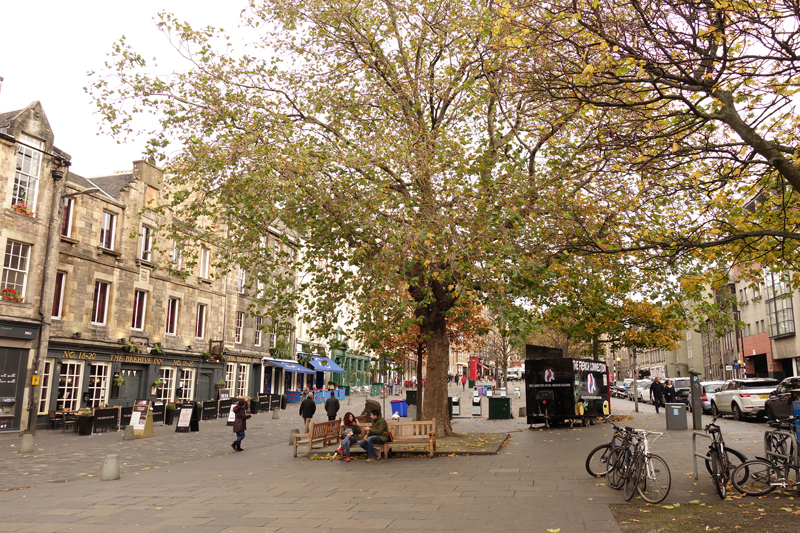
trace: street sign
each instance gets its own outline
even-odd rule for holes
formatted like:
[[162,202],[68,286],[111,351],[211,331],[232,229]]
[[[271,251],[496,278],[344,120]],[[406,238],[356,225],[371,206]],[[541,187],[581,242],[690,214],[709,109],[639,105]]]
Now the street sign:
[[726,365],[725,369],[727,370],[725,371],[731,371],[733,370],[733,366],[731,365]]

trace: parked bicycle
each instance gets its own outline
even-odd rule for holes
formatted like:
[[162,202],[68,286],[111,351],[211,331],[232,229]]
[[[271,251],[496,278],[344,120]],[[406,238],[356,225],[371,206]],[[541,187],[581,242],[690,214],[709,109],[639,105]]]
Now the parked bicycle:
[[[727,494],[727,484],[732,478],[733,473],[739,465],[747,462],[746,456],[740,452],[731,448],[726,447],[723,438],[721,429],[716,423],[718,417],[714,417],[712,421],[705,428],[706,433],[710,434],[711,440],[708,453],[705,460],[706,467],[712,477],[717,493],[721,499],[725,499]],[[745,469],[739,474],[743,476],[740,481],[745,482],[747,477],[749,477],[749,470]]]
[[623,443],[625,429],[615,425],[609,416],[605,416],[604,421],[610,424],[614,429],[614,434],[610,442],[596,447],[588,454],[585,465],[588,473],[593,477],[602,477],[606,476],[609,470],[609,459],[613,450]]
[[671,473],[665,461],[659,455],[650,454],[648,436],[654,436],[653,442],[666,433],[641,430],[637,429],[634,433],[636,441],[625,481],[624,494],[626,501],[630,501],[634,493],[638,492],[642,499],[649,503],[659,503],[665,499],[669,493],[671,486]]
[[734,472],[732,481],[735,488],[744,494],[756,496],[766,495],[778,488],[783,489],[793,488],[800,491],[800,459],[796,434],[787,430],[793,427],[794,417],[781,420],[771,421],[770,425],[776,429],[766,432],[764,438],[765,457],[760,457],[746,462],[739,466]]

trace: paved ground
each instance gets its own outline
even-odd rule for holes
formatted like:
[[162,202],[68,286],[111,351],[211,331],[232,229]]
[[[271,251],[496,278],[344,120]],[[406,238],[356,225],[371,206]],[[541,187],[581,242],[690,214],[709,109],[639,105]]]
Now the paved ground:
[[[122,442],[120,432],[87,437],[47,430],[36,435],[33,455],[19,456],[19,439],[6,435],[0,438],[0,489],[12,489],[0,493],[0,531],[80,532],[133,531],[262,532],[364,530],[399,531],[450,531],[472,529],[487,531],[619,531],[607,504],[624,502],[621,494],[587,475],[583,465],[588,451],[611,438],[606,424],[574,429],[530,430],[523,419],[492,421],[484,419],[459,419],[454,426],[458,432],[508,432],[512,437],[497,455],[389,459],[370,464],[358,459],[350,463],[292,458],[288,431],[299,426],[295,407],[290,406],[279,421],[261,413],[250,420],[243,453],[231,452],[232,431],[222,420],[203,422],[199,433],[176,433],[169,427],[156,426],[156,438]],[[673,485],[667,502],[688,504],[691,500],[719,503],[707,474],[692,480],[691,431],[675,431],[655,443],[653,451],[663,456],[672,470]],[[721,423],[727,443],[750,456],[760,453],[764,424],[727,421]],[[614,414],[631,414],[636,419],[628,424],[663,431],[663,414],[657,417],[649,405],[634,415],[630,401],[614,401]],[[119,453],[123,478],[115,481],[100,481],[100,468],[106,453]],[[356,399],[343,410],[360,410],[364,399]]]

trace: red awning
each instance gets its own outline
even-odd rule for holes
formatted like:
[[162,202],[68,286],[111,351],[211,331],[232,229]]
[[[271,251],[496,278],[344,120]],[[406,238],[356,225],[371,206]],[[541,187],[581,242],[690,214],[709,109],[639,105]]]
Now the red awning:
[[491,370],[491,368],[481,363],[478,363],[481,367],[487,370]]

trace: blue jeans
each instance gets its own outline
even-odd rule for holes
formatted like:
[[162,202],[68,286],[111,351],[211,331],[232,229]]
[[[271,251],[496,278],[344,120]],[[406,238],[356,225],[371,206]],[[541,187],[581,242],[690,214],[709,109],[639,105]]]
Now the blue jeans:
[[344,455],[350,455],[350,449],[351,445],[357,442],[355,438],[356,437],[350,436],[343,439],[341,447],[342,447],[344,451]]
[[237,438],[236,438],[235,442],[237,446],[241,446],[241,442],[245,437],[245,431],[240,431],[236,433]]
[[368,458],[372,458],[376,453],[374,448],[375,444],[382,444],[382,439],[378,436],[374,435],[368,437],[360,442],[359,445],[362,449],[366,450],[368,454]]

